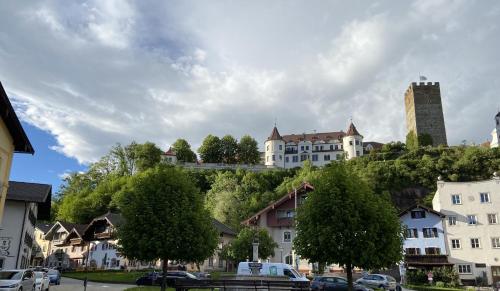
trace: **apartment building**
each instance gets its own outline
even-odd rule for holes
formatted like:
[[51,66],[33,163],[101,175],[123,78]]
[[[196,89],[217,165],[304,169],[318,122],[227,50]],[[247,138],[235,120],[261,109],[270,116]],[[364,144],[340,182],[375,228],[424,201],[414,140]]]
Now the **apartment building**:
[[496,173],[491,180],[472,182],[453,182],[437,181],[437,191],[433,199],[433,209],[445,215],[446,222],[444,226],[447,238],[446,242],[449,250],[449,260],[456,268],[463,283],[473,283],[478,276],[490,283],[500,281],[500,226],[499,222],[500,202],[500,180]]

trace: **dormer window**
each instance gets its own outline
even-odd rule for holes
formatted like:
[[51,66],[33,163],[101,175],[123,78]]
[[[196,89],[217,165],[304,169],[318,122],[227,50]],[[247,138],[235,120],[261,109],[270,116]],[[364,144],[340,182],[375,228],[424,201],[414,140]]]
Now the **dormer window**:
[[411,218],[414,219],[421,219],[426,217],[425,212],[424,210],[418,210],[414,211],[411,211]]

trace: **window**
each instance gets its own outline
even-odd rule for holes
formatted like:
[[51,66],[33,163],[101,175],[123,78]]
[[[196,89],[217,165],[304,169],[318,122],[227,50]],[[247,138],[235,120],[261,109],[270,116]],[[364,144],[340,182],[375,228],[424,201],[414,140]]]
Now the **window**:
[[425,215],[425,211],[421,210],[417,210],[419,211],[411,211],[411,218],[414,219],[421,219],[426,217]]
[[408,228],[410,229],[406,229],[406,233],[405,237],[408,238],[418,238],[418,232],[416,228]]
[[76,249],[76,246],[72,246],[71,252],[74,253]]
[[353,143],[352,141],[353,140],[349,141],[349,145],[351,145],[352,147]]
[[307,152],[309,150],[309,146],[307,146],[305,148]]
[[319,146],[315,146],[314,148],[316,152],[317,151],[319,150]]
[[279,145],[279,150],[282,150],[282,145]]
[[221,268],[223,268],[224,264],[223,265],[223,260],[219,257],[218,263],[218,267]]
[[423,237],[426,238],[434,238],[438,237],[438,235],[437,228],[423,228]]
[[330,150],[333,150],[334,148],[334,146],[332,145],[330,145]]
[[471,247],[474,249],[477,248],[480,248],[480,242],[479,238],[472,238],[470,239],[471,243]]
[[336,160],[340,160],[341,158],[341,154],[336,154]]
[[285,162],[288,163],[289,161],[289,157],[285,157]]
[[298,162],[298,156],[293,156],[292,159],[293,162],[296,163]]
[[324,161],[329,161],[330,159],[330,155],[324,155]]
[[279,219],[292,218],[296,215],[295,214],[294,210],[278,210],[277,213],[277,218]]
[[360,144],[358,140],[355,140],[355,145],[359,145]]
[[461,265],[458,265],[458,273],[461,274],[470,274],[472,273],[471,269],[471,265],[465,264]]
[[452,204],[456,205],[461,204],[462,204],[461,201],[461,195],[459,194],[454,194],[451,196],[452,200]]
[[455,226],[457,223],[457,217],[455,216],[449,216],[448,219],[448,224],[451,226]]
[[301,151],[305,150],[304,149],[304,146],[301,146]]
[[491,237],[492,248],[500,248],[500,238],[498,237],[493,237],[492,239]]
[[496,224],[498,223],[497,214],[488,214],[487,217],[488,215],[488,220],[489,224]]
[[281,162],[282,158],[282,155],[279,155],[279,159]]
[[269,156],[267,156],[266,159],[267,162],[269,162]]
[[266,146],[266,151],[269,151],[269,145]]
[[477,225],[477,216],[475,215],[467,215],[467,221],[469,225]]
[[318,155],[317,154],[313,154],[312,157],[312,161],[318,161]]
[[426,255],[440,255],[440,248],[436,247],[427,247],[429,248],[425,248],[425,251]]
[[480,193],[480,199],[481,203],[490,203],[490,198],[489,193]]
[[208,264],[209,267],[213,267],[213,257],[209,257]]
[[452,239],[451,242],[452,249],[460,249],[461,247],[460,239]]
[[283,242],[291,242],[291,232],[289,231],[285,231],[283,234]]
[[406,255],[420,255],[420,248],[406,248]]
[[306,155],[301,155],[301,156],[300,160],[303,161],[307,160],[308,158],[308,156]]
[[273,161],[277,160],[275,159],[275,155],[272,155],[272,161]]
[[356,151],[356,156],[360,156],[360,152],[358,151]]
[[0,258],[0,269],[3,269],[4,265],[4,258]]

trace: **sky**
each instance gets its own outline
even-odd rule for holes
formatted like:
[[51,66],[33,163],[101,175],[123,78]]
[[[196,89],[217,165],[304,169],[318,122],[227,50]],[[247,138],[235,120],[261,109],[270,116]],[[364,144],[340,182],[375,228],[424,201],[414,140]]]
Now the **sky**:
[[297,1],[293,0],[255,1],[118,1],[0,1],[0,79],[36,150],[35,156],[16,155],[11,179],[49,182],[57,186],[67,172],[83,170],[117,143],[153,141],[165,150],[178,138],[186,138],[196,150],[207,134],[241,136],[248,133],[260,141],[260,148],[276,122],[281,134],[346,130],[351,117],[366,141],[390,142],[405,139],[404,93],[409,84],[424,76],[431,82],[440,82],[446,127],[449,144],[481,143],[489,139],[499,104],[500,2],[495,0],[341,1]]

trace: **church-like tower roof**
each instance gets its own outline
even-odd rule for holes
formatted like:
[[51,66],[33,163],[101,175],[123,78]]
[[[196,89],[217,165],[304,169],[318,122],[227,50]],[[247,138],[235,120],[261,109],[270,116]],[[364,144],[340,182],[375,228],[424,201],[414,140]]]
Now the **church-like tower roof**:
[[500,117],[500,110],[496,115],[495,117]]
[[361,136],[361,135],[357,130],[353,123],[351,122],[349,126],[347,131],[346,136]]
[[270,135],[267,140],[282,140],[282,136],[280,135],[276,126],[275,125]]

